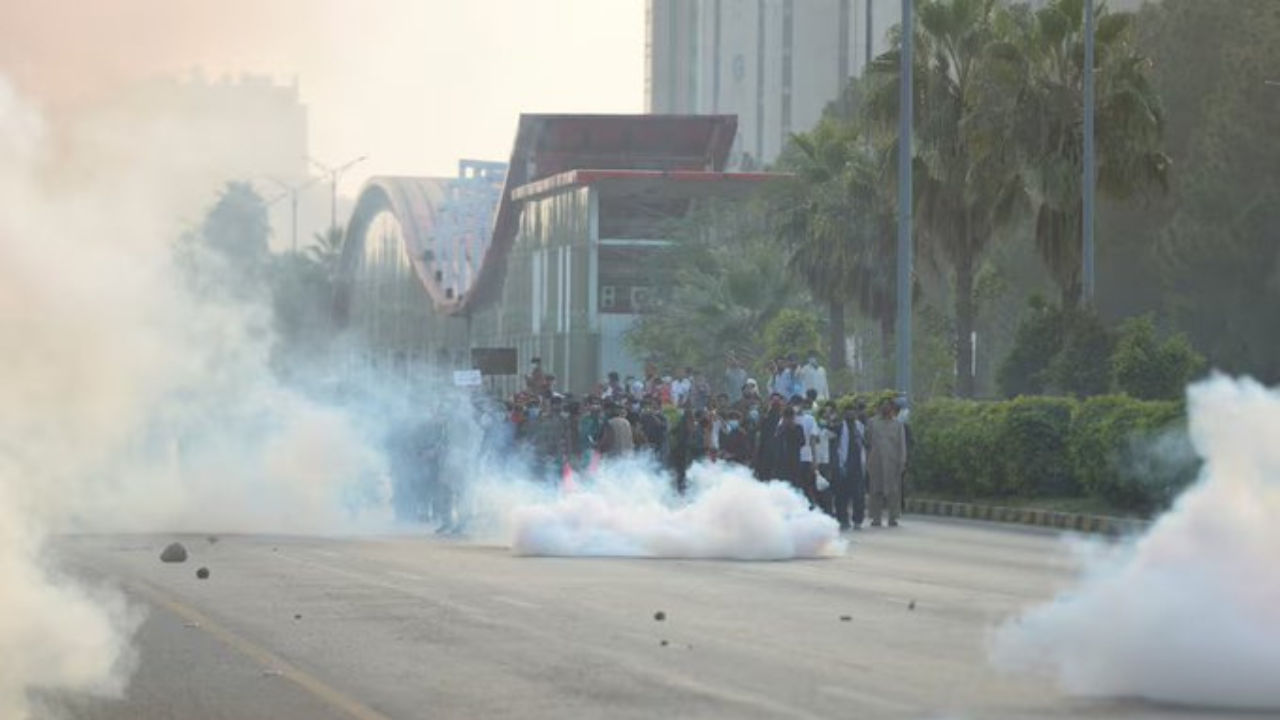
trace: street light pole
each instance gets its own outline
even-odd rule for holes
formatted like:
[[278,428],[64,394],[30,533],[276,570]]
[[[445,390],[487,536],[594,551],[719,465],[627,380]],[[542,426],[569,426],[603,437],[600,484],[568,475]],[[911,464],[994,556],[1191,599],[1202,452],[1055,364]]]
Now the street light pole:
[[1095,160],[1094,116],[1095,112],[1095,33],[1094,29],[1095,13],[1094,0],[1084,0],[1084,63],[1083,89],[1084,99],[1082,205],[1082,296],[1086,303],[1092,303],[1095,289],[1094,266],[1094,208],[1096,179]]
[[283,190],[284,194],[270,201],[268,205],[273,204],[287,195],[290,199],[291,209],[291,252],[296,255],[299,249],[298,228],[298,208],[299,204],[298,197],[300,191],[318,182],[320,178],[312,177],[301,183],[295,184],[287,183],[273,176],[264,175],[263,178],[270,181],[278,186]]
[[897,276],[897,383],[899,391],[910,401],[912,389],[912,316],[912,227],[913,205],[912,179],[913,95],[913,73],[914,39],[913,0],[902,0],[900,88],[900,109],[898,139],[898,213]]
[[329,176],[331,187],[331,228],[337,228],[336,216],[337,184],[342,173],[359,163],[367,159],[367,155],[362,155],[336,167],[331,167],[311,157],[306,159]]

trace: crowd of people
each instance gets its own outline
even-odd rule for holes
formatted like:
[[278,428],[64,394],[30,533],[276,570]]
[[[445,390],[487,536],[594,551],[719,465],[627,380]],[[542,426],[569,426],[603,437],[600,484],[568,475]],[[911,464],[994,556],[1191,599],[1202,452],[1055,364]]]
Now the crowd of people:
[[588,394],[561,393],[536,357],[524,379],[524,389],[504,403],[477,408],[482,438],[450,437],[462,424],[449,417],[430,417],[390,438],[395,509],[402,519],[436,521],[439,533],[459,533],[463,528],[455,484],[464,470],[446,468],[450,451],[469,441],[476,445],[460,452],[469,461],[489,457],[508,467],[513,462],[527,463],[529,476],[552,485],[567,477],[592,475],[601,462],[645,453],[670,472],[676,492],[686,492],[688,470],[696,462],[731,463],[748,468],[757,480],[788,482],[807,498],[811,506],[831,514],[843,530],[860,528],[868,519],[872,527],[898,525],[902,503],[902,490],[910,437],[900,403],[888,398],[871,409],[861,402],[842,410],[830,400],[825,369],[812,356],[803,365],[790,356],[769,363],[764,388],[736,358],[730,358],[718,387],[692,366],[665,375],[649,366],[643,378],[610,375]]
[[525,389],[507,405],[514,439],[530,448],[535,476],[553,480],[567,471],[588,472],[598,460],[644,452],[671,470],[678,491],[685,491],[687,469],[697,461],[735,463],[749,468],[760,481],[779,480],[793,484],[814,506],[831,514],[843,529],[858,528],[869,518],[872,526],[899,524],[909,431],[899,415],[902,403],[887,399],[873,410],[860,403],[841,412],[830,400],[826,371],[812,355],[802,364],[791,356],[769,362],[765,387],[749,375],[740,359],[731,356],[719,387],[692,366],[664,375],[651,365],[643,378],[612,374],[582,398],[556,391],[555,378],[543,372],[536,357],[524,379]]

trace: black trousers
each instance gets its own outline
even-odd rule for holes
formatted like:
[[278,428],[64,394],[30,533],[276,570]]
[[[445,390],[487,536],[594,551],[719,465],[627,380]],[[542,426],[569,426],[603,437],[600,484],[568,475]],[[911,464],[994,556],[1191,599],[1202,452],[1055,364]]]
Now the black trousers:
[[860,525],[865,519],[867,485],[860,458],[852,459],[837,473],[838,481],[834,483],[834,514],[841,527],[846,527],[850,524]]

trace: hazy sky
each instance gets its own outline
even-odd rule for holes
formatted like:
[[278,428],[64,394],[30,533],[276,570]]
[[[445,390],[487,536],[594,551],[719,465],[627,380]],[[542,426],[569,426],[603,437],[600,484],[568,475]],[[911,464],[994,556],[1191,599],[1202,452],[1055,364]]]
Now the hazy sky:
[[270,73],[284,83],[296,75],[309,111],[313,154],[332,164],[366,153],[370,157],[344,186],[376,173],[453,174],[458,157],[506,160],[520,112],[642,112],[643,104],[644,0],[205,0],[0,0],[0,71],[11,76],[25,93],[51,103],[102,93],[120,83],[158,73],[187,76],[198,65],[210,79],[227,72]]

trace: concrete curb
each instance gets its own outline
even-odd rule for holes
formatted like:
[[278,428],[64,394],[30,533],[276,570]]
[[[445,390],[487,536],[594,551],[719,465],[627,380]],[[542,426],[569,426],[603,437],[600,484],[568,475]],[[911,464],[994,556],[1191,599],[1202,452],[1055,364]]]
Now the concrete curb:
[[1008,523],[1086,533],[1101,534],[1114,537],[1143,533],[1150,525],[1149,521],[1122,518],[1040,510],[923,499],[909,499],[905,502],[908,513],[993,522]]

